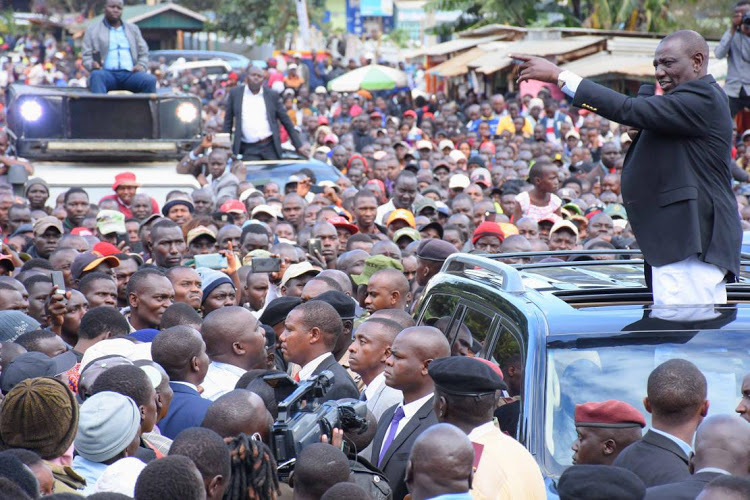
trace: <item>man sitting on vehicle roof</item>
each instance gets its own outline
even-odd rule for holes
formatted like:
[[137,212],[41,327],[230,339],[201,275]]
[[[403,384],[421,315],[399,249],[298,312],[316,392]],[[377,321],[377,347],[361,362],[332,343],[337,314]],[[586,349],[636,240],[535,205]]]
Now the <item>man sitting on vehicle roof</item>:
[[148,47],[137,25],[122,21],[123,0],[107,0],[104,9],[104,16],[101,22],[95,22],[88,27],[84,35],[82,57],[84,66],[90,71],[90,88],[93,93],[104,94],[111,90],[126,90],[136,93],[156,93],[156,77],[146,72],[148,61]]

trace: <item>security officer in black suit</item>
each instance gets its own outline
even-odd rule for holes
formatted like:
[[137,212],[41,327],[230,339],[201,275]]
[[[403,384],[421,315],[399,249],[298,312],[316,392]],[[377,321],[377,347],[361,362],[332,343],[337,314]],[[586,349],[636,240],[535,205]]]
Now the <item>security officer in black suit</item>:
[[443,333],[434,327],[418,326],[405,329],[399,333],[392,343],[390,356],[386,360],[385,377],[387,386],[403,391],[403,402],[388,409],[382,415],[373,441],[371,462],[384,472],[392,488],[394,500],[402,500],[408,493],[405,482],[405,474],[410,452],[416,438],[427,428],[438,423],[433,406],[434,394],[434,383],[429,375],[428,368],[432,360],[450,356],[450,347]]
[[566,94],[573,97],[572,105],[597,113],[606,118],[641,130],[626,155],[622,177],[622,193],[629,220],[647,263],[652,267],[654,303],[666,305],[720,303],[726,301],[725,276],[732,281],[739,272],[741,229],[737,207],[730,185],[732,123],[726,96],[712,76],[707,74],[708,46],[700,35],[692,31],[677,31],[663,39],[656,50],[654,61],[656,77],[666,95],[656,97],[650,88],[633,99],[561,69],[543,58],[521,56],[519,81],[532,79],[558,83]]
[[226,101],[223,131],[232,133],[232,152],[236,155],[242,154],[242,160],[274,160],[282,157],[279,122],[283,125],[297,151],[304,156],[309,156],[310,148],[308,144],[304,144],[287,113],[279,94],[264,85],[265,78],[263,70],[251,64],[247,70],[246,85],[240,85],[230,90]]

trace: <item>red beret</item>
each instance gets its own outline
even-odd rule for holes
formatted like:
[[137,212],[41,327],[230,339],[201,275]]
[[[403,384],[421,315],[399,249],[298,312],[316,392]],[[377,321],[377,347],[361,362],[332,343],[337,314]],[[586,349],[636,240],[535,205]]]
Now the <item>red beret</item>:
[[609,400],[602,402],[592,402],[576,405],[575,410],[575,426],[592,427],[625,428],[638,426],[642,428],[646,426],[645,420],[642,414],[632,406],[627,403],[616,400]]

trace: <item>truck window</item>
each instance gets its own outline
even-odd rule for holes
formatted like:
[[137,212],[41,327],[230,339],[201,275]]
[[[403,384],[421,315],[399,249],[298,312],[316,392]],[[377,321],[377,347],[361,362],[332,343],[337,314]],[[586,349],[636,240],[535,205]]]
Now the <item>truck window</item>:
[[[430,326],[436,326],[445,332],[452,322],[454,317],[459,310],[457,297],[443,294],[435,294],[430,297],[427,305],[424,309],[422,316],[419,320],[419,324]],[[445,325],[445,330],[436,325],[440,321],[441,325]]]
[[503,321],[499,326],[500,332],[492,349],[492,355],[490,359],[499,365],[504,375],[504,381],[508,387],[508,396],[501,399],[499,407],[495,412],[495,416],[502,431],[519,440],[519,435],[522,409],[521,400],[525,361],[517,333]]

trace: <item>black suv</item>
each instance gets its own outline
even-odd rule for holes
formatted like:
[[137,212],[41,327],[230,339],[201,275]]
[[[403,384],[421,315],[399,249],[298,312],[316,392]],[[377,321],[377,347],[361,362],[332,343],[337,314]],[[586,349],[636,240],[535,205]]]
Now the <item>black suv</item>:
[[[572,459],[571,446],[575,440],[574,407],[580,403],[613,399],[625,401],[641,411],[649,423],[650,415],[642,408],[648,375],[657,365],[670,358],[685,358],[695,363],[708,379],[709,414],[732,414],[738,402],[743,375],[750,373],[750,291],[747,280],[728,287],[729,305],[704,308],[655,308],[643,278],[642,260],[595,260],[602,258],[615,259],[611,250],[484,256],[457,253],[449,258],[440,272],[428,284],[415,315],[419,324],[435,325],[448,335],[453,354],[483,357],[497,362],[505,372],[521,373],[514,395],[521,398],[501,421],[501,427],[522,442],[535,457],[549,482],[559,476]],[[588,260],[524,263],[531,257],[583,258]]]

